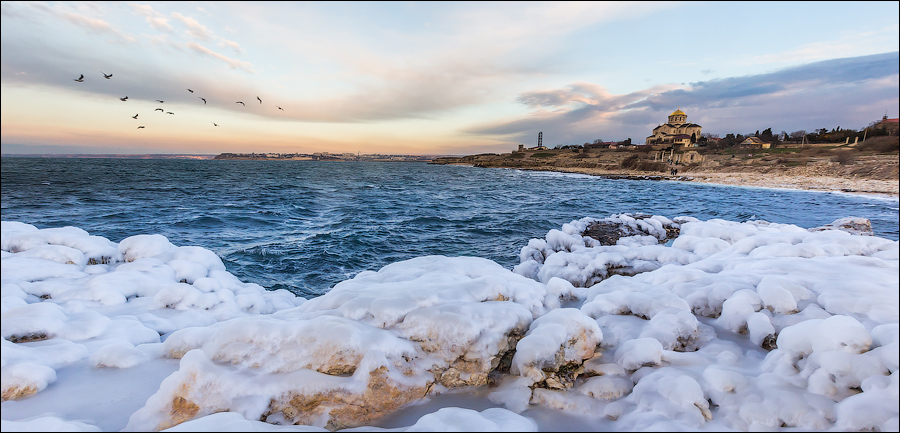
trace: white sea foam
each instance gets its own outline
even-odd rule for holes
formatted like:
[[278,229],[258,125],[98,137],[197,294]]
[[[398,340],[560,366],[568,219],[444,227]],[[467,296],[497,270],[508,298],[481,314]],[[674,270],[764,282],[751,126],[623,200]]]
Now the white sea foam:
[[[160,235],[135,235],[116,243],[73,227],[43,229],[17,222],[2,222],[2,431],[57,430],[261,430],[514,431],[559,430],[575,419],[613,430],[735,430],[799,428],[805,430],[898,430],[898,355],[900,339],[898,296],[899,242],[841,231],[840,220],[824,230],[810,231],[790,224],[618,215],[572,221],[523,247],[514,271],[482,258],[429,256],[398,262],[339,283],[329,293],[309,301],[283,290],[270,291],[234,277],[213,252],[197,246],[176,246]],[[624,225],[634,232],[607,246],[582,234],[595,220]],[[402,420],[404,427],[378,428],[378,417],[416,403],[424,410]],[[478,410],[440,403],[444,394],[470,399]],[[663,245],[669,228],[681,230],[670,246]]]

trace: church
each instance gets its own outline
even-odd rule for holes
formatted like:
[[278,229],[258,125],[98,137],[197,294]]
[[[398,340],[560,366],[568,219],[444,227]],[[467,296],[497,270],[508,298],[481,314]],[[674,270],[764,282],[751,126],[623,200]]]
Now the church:
[[696,147],[696,144],[700,137],[702,127],[699,125],[687,122],[687,115],[679,108],[668,116],[668,122],[653,129],[653,134],[646,139],[646,144],[656,147],[669,147],[675,145],[683,147]]

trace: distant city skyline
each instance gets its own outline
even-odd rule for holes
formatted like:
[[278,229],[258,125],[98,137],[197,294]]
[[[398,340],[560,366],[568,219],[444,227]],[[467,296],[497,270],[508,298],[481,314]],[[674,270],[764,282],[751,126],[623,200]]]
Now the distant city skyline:
[[0,20],[0,121],[0,151],[5,154],[214,154],[236,152],[456,155],[513,151],[520,143],[533,147],[541,130],[545,147],[630,139],[639,144],[678,107],[707,134],[745,133],[771,128],[774,133],[829,128],[859,129],[886,116],[898,117],[900,98],[900,2],[678,2],[426,3],[88,2],[3,2]]

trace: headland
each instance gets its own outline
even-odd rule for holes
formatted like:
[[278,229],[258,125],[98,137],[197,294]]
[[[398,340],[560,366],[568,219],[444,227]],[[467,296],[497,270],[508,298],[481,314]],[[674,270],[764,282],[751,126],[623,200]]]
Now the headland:
[[827,145],[747,149],[732,148],[725,150],[702,149],[688,152],[668,152],[636,147],[615,149],[603,148],[520,150],[503,154],[489,153],[459,157],[435,158],[430,164],[448,164],[587,174],[602,177],[696,182],[716,184],[869,194],[897,197],[900,192],[900,171],[898,167],[898,137],[880,137],[868,146]]

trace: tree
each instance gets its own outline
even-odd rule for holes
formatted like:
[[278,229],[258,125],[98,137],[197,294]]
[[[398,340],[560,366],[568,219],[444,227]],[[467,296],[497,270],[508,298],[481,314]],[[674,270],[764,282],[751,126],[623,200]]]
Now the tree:
[[691,143],[693,144],[697,142],[697,138],[696,133],[695,131],[691,136]]

